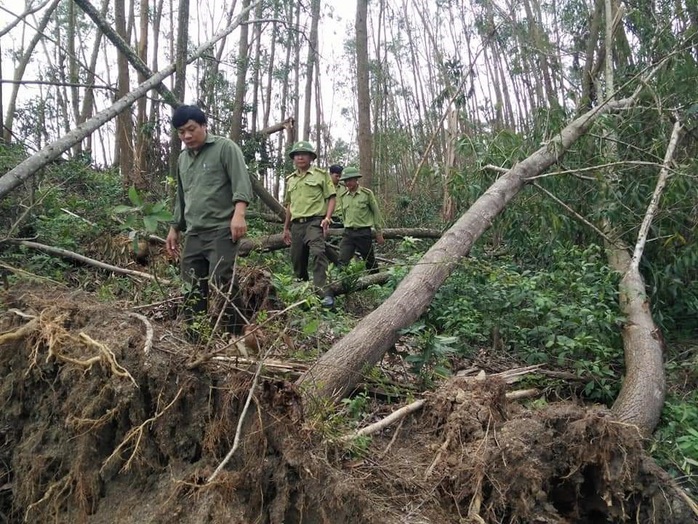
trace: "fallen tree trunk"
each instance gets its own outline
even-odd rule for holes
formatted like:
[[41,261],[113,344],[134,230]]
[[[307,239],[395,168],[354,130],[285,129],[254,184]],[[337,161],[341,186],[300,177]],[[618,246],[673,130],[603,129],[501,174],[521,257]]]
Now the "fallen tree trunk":
[[[245,238],[240,241],[239,245],[238,256],[244,256],[248,255],[254,251],[272,251],[289,247],[284,243],[282,234],[273,234],[263,237],[249,238]],[[441,232],[435,229],[419,228],[390,228],[383,230],[383,235],[385,239],[392,239],[408,237],[423,238],[440,238]],[[341,236],[344,229],[331,229],[327,232],[329,236]]]
[[658,208],[659,201],[670,172],[670,164],[681,133],[681,126],[678,120],[674,126],[653,196],[642,223],[632,258],[625,249],[611,258],[612,264],[624,274],[619,286],[620,294],[620,307],[626,318],[622,332],[626,370],[626,375],[620,392],[611,409],[619,420],[637,426],[643,435],[649,436],[659,422],[666,393],[666,380],[663,363],[664,342],[660,330],[653,320],[644,280],[639,270],[639,265],[647,238],[651,223]]
[[304,392],[306,402],[312,405],[314,396],[337,400],[348,394],[361,379],[363,373],[378,362],[399,337],[399,331],[415,322],[428,306],[439,288],[471,248],[473,244],[486,230],[511,199],[518,193],[529,178],[537,175],[559,160],[575,141],[585,134],[599,116],[609,111],[629,106],[633,102],[633,97],[599,106],[574,120],[555,137],[533,154],[512,168],[495,182],[470,208],[427,252],[384,303],[368,315],[349,333],[330,348],[298,381]]
[[328,285],[335,296],[342,295],[357,291],[364,290],[373,285],[382,285],[388,282],[390,275],[388,272],[380,272],[378,273],[364,276],[357,279],[350,284],[340,281],[334,282]]
[[[73,0],[79,6],[85,14],[87,14],[102,32],[127,59],[134,69],[146,78],[150,78],[156,75],[139,56],[135,50],[113,29],[113,25],[106,21],[92,4],[87,0]],[[183,104],[163,83],[158,83],[154,87],[167,103],[175,107]]]
[[268,192],[261,181],[257,177],[252,174],[249,175],[253,190],[264,204],[278,216],[283,221],[285,218],[285,208],[272,194]]

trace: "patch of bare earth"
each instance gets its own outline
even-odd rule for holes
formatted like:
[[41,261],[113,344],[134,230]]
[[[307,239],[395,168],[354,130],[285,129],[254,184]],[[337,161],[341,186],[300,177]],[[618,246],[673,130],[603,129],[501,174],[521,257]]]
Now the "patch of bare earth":
[[455,379],[428,397],[425,408],[374,438],[363,458],[350,460],[338,445],[323,442],[307,425],[298,393],[292,384],[271,378],[261,379],[241,428],[239,447],[221,473],[208,481],[231,449],[255,369],[237,369],[230,363],[214,359],[192,367],[202,348],[192,347],[153,321],[152,348],[144,320],[100,302],[84,293],[18,286],[3,295],[0,327],[0,522],[183,522],[271,523],[512,522],[638,522],[677,523],[693,521],[686,504],[667,487],[666,480],[643,452],[641,440],[634,429],[617,423],[604,413],[562,404],[532,413],[506,401],[504,382]]

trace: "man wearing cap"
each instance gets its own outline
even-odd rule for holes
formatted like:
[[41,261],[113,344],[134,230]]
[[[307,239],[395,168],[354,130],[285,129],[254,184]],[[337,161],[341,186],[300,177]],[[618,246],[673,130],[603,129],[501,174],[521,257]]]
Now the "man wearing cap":
[[[207,312],[210,283],[223,292],[227,292],[230,286],[233,303],[240,305],[235,282],[230,285],[233,277],[233,267],[238,249],[238,241],[247,234],[246,209],[252,198],[252,188],[244,158],[239,146],[229,139],[208,133],[206,115],[199,107],[192,105],[182,105],[173,112],[172,124],[185,146],[178,158],[176,175],[177,185],[173,219],[166,241],[166,247],[169,254],[175,258],[180,256],[179,243],[181,233],[186,234],[181,255],[181,267],[183,279],[192,285],[185,301],[184,312],[186,320],[191,324],[197,315]],[[239,307],[228,306],[226,310],[225,322],[228,329],[239,335],[245,322],[239,315]]]
[[322,305],[331,308],[334,304],[333,294],[326,288],[327,272],[329,263],[326,252],[325,236],[330,225],[335,206],[336,190],[328,172],[311,165],[317,157],[314,146],[310,142],[302,141],[295,144],[289,153],[296,170],[286,177],[286,183],[284,201],[286,212],[283,235],[284,242],[291,247],[290,251],[295,276],[303,280],[309,280],[308,269],[309,256],[313,258],[313,282],[318,291],[323,294]]
[[376,234],[376,241],[380,246],[385,242],[382,233],[383,219],[373,192],[369,188],[360,187],[358,179],[362,176],[357,168],[350,166],[344,169],[341,180],[345,185],[345,189],[341,191],[342,212],[344,227],[344,231],[340,245],[340,251],[339,255],[340,265],[347,265],[356,251],[365,261],[367,269],[372,273],[378,272],[374,253],[371,228],[375,228]]
[[[340,183],[340,178],[343,170],[343,166],[339,164],[334,164],[329,167],[329,173],[337,193],[335,203],[334,212],[332,216],[332,222],[329,227],[332,229],[340,229],[344,227],[341,220],[341,204],[340,193],[344,188]],[[338,245],[341,237],[330,237],[326,243],[326,253],[328,260],[336,266],[339,265]]]

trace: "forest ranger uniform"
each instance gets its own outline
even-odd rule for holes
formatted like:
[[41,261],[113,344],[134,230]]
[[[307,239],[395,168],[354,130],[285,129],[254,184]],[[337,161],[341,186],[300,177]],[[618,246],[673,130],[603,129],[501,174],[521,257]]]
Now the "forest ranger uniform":
[[[326,288],[327,272],[329,263],[326,253],[326,245],[321,222],[326,218],[329,200],[336,196],[336,190],[327,171],[311,165],[304,174],[297,169],[286,177],[286,185],[284,203],[290,210],[290,224],[291,242],[290,251],[294,274],[298,279],[309,280],[308,269],[309,257],[312,256],[313,268],[313,283],[317,290],[324,294],[323,305],[332,306],[334,302],[331,292]],[[298,152],[310,153],[316,156],[313,146],[308,142],[298,142],[288,154],[292,157]]]
[[[347,265],[356,251],[361,257],[365,260],[367,269],[372,273],[377,272],[377,263],[375,259],[371,227],[375,229],[376,235],[382,236],[383,219],[374,194],[370,189],[359,186],[352,192],[348,187],[344,187],[340,192],[339,196],[344,226],[344,231],[340,245],[340,251],[339,255],[340,265]],[[344,181],[362,176],[356,167],[346,167],[340,180]]]
[[[341,219],[341,204],[340,193],[344,187],[338,180],[335,184],[336,195],[334,212],[331,217],[332,221],[330,225],[330,229],[342,229],[343,225]],[[339,258],[338,247],[341,237],[335,237],[333,236],[326,239],[326,254],[330,263],[339,266]],[[336,164],[329,167],[330,176],[334,184],[335,180],[331,175],[336,174],[340,176],[340,178],[344,167],[338,164]]]

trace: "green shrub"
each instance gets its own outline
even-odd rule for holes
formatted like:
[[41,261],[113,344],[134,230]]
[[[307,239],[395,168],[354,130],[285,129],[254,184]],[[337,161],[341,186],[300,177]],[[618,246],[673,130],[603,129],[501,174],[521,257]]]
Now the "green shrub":
[[504,350],[529,363],[569,368],[594,378],[586,385],[585,394],[594,399],[608,402],[614,398],[618,387],[618,369],[622,362],[622,345],[619,328],[622,321],[617,304],[618,277],[605,265],[601,248],[593,246],[586,249],[572,248],[556,250],[550,269],[534,270],[520,267],[510,259],[496,260],[468,258],[439,291],[426,315],[426,322],[442,335],[458,337],[461,347],[479,347],[492,344],[493,333],[497,334]]

